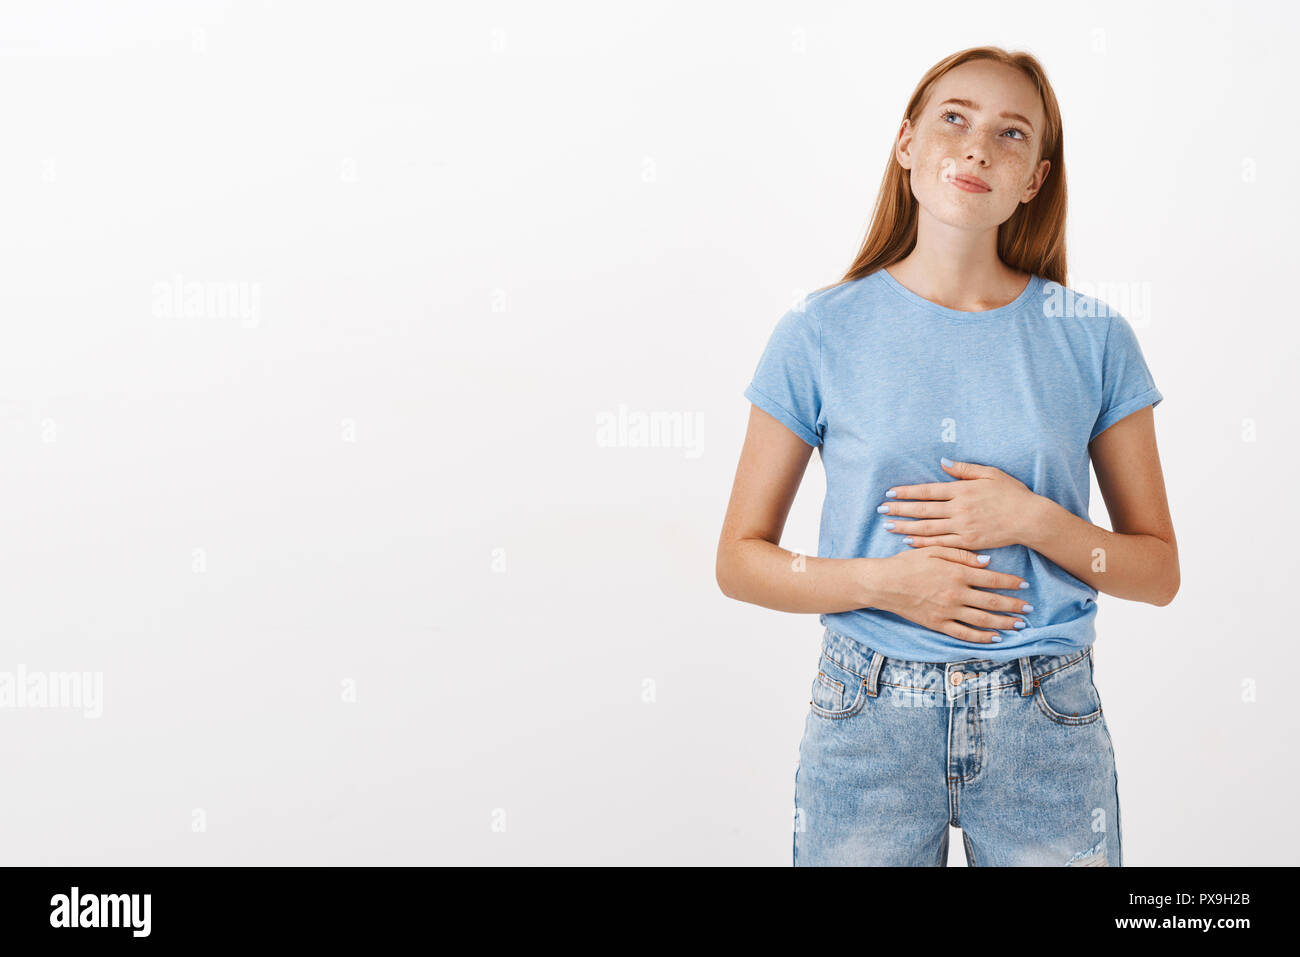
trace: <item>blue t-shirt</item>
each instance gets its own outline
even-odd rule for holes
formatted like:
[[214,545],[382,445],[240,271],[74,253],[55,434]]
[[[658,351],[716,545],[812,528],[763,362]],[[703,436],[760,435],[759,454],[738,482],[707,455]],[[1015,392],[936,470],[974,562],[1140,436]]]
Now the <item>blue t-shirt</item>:
[[[1105,303],[1035,275],[1016,300],[995,310],[965,312],[944,307],[911,292],[882,268],[867,276],[815,292],[779,320],[744,396],[821,452],[826,481],[818,555],[831,558],[887,557],[913,547],[883,524],[916,520],[876,512],[891,486],[960,480],[942,470],[940,457],[996,467],[1089,521],[1089,441],[1119,420],[1161,399],[1129,321]],[[1029,580],[1026,590],[998,590],[1033,604],[1024,629],[1003,629],[1001,643],[966,642],[873,607],[821,616],[821,623],[890,657],[921,661],[1010,660],[1026,655],[1058,655],[1088,647],[1094,640],[1097,590],[1037,552],[1018,544],[979,551],[992,557],[985,567]]]

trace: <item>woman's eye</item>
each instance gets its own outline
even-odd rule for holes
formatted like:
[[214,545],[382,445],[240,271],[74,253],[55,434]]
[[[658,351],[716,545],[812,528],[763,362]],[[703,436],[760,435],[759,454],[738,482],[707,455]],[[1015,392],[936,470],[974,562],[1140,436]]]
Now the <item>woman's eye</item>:
[[1019,134],[1014,139],[1025,139],[1025,134],[1017,128],[1012,128],[1004,132],[1009,132]]
[[[947,112],[943,114],[941,118],[946,121],[948,117],[952,116],[956,116],[960,117],[960,115],[952,112]],[[952,125],[951,123],[946,125]]]

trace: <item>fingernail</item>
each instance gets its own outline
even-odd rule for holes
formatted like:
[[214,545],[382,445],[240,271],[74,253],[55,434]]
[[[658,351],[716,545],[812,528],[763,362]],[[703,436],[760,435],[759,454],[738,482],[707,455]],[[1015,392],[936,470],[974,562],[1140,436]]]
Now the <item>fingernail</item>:
[[892,529],[896,523],[891,521],[885,523],[884,526],[887,529]]
[[945,457],[941,458],[941,462],[943,465],[951,467],[953,464],[953,462]]
[[1001,642],[1003,639],[1001,635],[994,634],[992,638],[992,642]]
[[910,544],[913,542],[913,538],[909,536],[904,539],[904,543],[906,544]]
[[982,563],[987,563],[990,559],[990,555],[977,555],[977,560]]
[[889,504],[883,504],[877,507],[877,513],[887,513],[889,510]]
[[886,491],[885,496],[889,498],[893,498],[897,496],[896,490],[890,490]]
[[1025,627],[1027,623],[1022,620],[1017,620],[1013,626],[1017,629],[1021,629]]
[[1032,604],[1027,603],[1023,605],[1022,612],[1028,612],[1033,610]]
[[1026,581],[1022,581],[1018,587],[1020,589],[1024,589],[1029,587],[1029,583]]

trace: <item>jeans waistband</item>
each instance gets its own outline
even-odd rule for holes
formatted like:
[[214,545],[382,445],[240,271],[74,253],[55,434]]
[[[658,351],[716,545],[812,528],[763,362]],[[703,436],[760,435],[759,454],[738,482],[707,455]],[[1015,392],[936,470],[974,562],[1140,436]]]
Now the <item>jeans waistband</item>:
[[[1083,662],[1091,656],[1091,647],[1070,654],[1050,656],[1045,655],[1027,656],[1011,661],[994,661],[976,658],[950,662],[926,662],[889,658],[859,641],[827,628],[823,640],[823,652],[838,665],[864,679],[869,695],[876,696],[881,685],[930,693],[944,692],[947,697],[978,691],[1014,690],[1025,696],[1032,695],[1035,681],[1046,675]],[[972,643],[972,652],[979,647]]]

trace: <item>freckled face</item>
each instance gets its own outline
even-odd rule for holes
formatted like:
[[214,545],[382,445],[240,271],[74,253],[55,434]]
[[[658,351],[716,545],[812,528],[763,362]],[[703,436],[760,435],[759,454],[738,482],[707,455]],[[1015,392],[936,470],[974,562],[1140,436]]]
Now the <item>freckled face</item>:
[[[972,61],[952,69],[939,80],[911,123],[906,123],[896,152],[900,163],[910,170],[911,190],[927,213],[945,224],[968,229],[995,228],[1013,215],[1021,202],[1030,200],[1042,182],[1034,180],[1040,166],[1038,150],[1044,123],[1042,105],[1031,81],[1017,70],[989,61]],[[988,184],[988,191],[966,181],[972,176]]]

